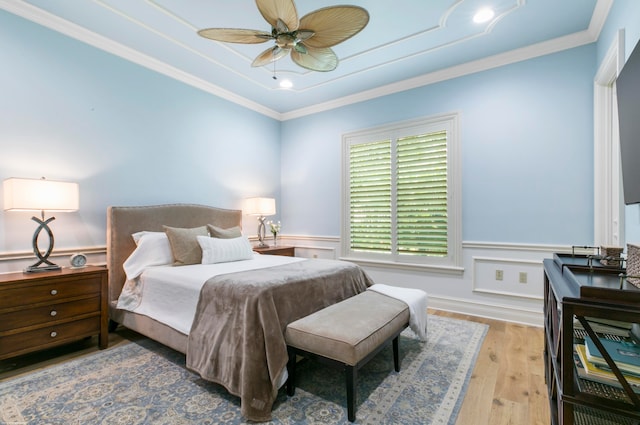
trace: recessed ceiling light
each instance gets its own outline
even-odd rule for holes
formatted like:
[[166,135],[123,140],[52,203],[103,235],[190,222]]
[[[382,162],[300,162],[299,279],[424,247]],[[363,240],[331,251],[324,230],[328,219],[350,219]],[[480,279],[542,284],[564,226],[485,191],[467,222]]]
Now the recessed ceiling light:
[[482,23],[486,22],[490,20],[494,17],[495,14],[493,10],[489,8],[482,8],[474,15],[473,20],[476,23]]
[[289,80],[287,79],[283,79],[285,80],[281,80],[279,84],[280,87],[283,88],[288,89],[286,88],[291,88],[293,87],[293,83]]

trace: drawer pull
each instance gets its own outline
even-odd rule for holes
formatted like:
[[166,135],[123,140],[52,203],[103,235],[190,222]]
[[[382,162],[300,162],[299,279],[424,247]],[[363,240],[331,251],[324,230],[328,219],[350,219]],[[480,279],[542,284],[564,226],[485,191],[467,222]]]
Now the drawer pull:
[[55,289],[53,289],[50,291],[51,295],[57,295],[58,291]]
[[50,313],[50,314],[52,317],[57,315],[57,311],[56,310],[52,310]]
[[54,332],[51,332],[50,336],[53,338],[57,336],[57,332],[53,331]]

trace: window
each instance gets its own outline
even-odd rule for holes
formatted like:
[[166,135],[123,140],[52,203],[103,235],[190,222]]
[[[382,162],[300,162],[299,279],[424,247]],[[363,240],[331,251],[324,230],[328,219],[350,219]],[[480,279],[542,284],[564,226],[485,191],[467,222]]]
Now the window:
[[452,114],[390,125],[343,135],[343,222],[342,254],[346,258],[386,262],[421,264],[433,266],[456,267],[461,266],[460,220],[460,187],[457,130],[457,114]]

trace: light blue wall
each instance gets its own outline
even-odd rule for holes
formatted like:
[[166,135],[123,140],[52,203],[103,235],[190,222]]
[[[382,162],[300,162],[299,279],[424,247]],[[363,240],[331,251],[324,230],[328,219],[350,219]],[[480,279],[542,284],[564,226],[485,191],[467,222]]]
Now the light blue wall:
[[[71,226],[75,232],[56,233],[58,247],[103,245],[106,206],[172,202],[197,202],[234,208],[244,196],[267,195],[278,197],[284,233],[318,236],[340,236],[341,134],[386,123],[456,111],[461,117],[464,241],[569,244],[593,242],[593,76],[618,27],[626,28],[627,56],[640,37],[640,1],[616,0],[599,43],[281,123],[200,91],[29,22],[0,10],[0,151],[0,179],[12,176],[71,180],[80,183],[81,205],[80,212],[58,216],[57,227]],[[26,214],[0,211],[0,252],[28,249],[33,225]],[[627,236],[640,240],[640,214],[637,206],[627,210]]]
[[460,112],[462,161],[463,241],[556,244],[590,244],[593,240],[593,85],[596,50],[594,44],[423,87],[326,112],[285,122],[282,127],[282,184],[281,195],[284,214],[282,219],[288,233],[334,236],[340,235],[341,169],[341,137],[343,133],[393,122],[455,111]]
[[[106,209],[108,205],[137,205],[180,202],[200,203],[228,208],[239,208],[241,199],[247,196],[279,196],[280,172],[280,122],[176,81],[0,10],[0,180],[10,177],[48,178],[79,182],[80,189],[80,210],[76,213],[59,213],[53,225],[57,248],[105,245]],[[28,251],[35,224],[28,219],[32,214],[0,211],[0,252]]]
[[[634,0],[616,0],[614,3],[597,44],[598,48],[598,66],[600,65],[609,48],[610,48],[619,29],[624,29],[625,33],[624,41],[625,45],[625,59],[627,59],[640,39],[640,1]],[[640,205],[633,205],[625,207],[625,240],[630,243],[640,244]]]

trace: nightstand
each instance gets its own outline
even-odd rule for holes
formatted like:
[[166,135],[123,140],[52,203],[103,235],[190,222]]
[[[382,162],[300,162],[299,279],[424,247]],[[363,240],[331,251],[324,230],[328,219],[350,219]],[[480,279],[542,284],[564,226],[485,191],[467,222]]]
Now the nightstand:
[[12,357],[81,339],[99,334],[99,346],[102,350],[108,346],[107,277],[107,268],[97,266],[89,266],[84,268],[75,269],[65,268],[59,271],[32,273],[13,273],[0,275],[0,359]]
[[253,251],[261,254],[272,255],[286,256],[295,257],[295,246],[274,246],[276,247],[271,246],[271,247],[262,248],[256,247],[253,248]]

